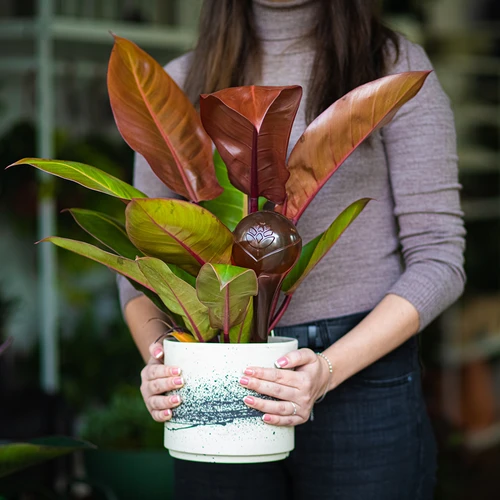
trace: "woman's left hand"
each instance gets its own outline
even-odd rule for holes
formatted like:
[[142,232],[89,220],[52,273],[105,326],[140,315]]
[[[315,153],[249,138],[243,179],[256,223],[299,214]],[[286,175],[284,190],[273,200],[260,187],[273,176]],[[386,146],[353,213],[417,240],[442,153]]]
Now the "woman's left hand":
[[314,402],[325,393],[329,384],[330,372],[326,361],[309,349],[303,348],[289,353],[285,356],[278,359],[276,365],[283,369],[255,367],[248,367],[244,372],[245,376],[240,379],[240,384],[247,388],[264,395],[270,396],[280,400],[275,401],[248,396],[244,398],[245,405],[264,412],[263,419],[266,423],[279,426],[296,426],[304,423],[309,419]]

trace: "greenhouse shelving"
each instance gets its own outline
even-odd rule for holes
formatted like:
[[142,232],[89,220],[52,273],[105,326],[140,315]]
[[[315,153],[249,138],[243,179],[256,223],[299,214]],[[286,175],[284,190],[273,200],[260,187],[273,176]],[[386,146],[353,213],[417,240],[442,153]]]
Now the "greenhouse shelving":
[[[55,98],[54,78],[64,71],[64,65],[57,60],[56,48],[69,42],[97,50],[110,50],[112,43],[111,32],[134,41],[144,48],[177,52],[185,51],[191,47],[195,39],[197,21],[201,0],[172,0],[168,7],[175,7],[177,21],[164,25],[119,21],[118,9],[124,4],[114,0],[98,3],[88,0],[69,0],[65,2],[50,0],[36,0],[36,14],[30,18],[0,17],[0,38],[5,49],[0,61],[1,72],[34,72],[36,80],[36,92],[37,155],[46,158],[53,157],[52,141],[55,125]],[[41,348],[41,386],[48,393],[57,393],[59,389],[59,378],[57,304],[56,252],[54,245],[39,245],[39,317]],[[52,190],[53,180],[45,174],[40,174],[40,183],[38,213],[38,232],[40,238],[56,233],[55,206]],[[152,0],[146,3],[150,13],[167,5],[161,0]],[[95,19],[97,11],[102,15],[102,19]],[[80,17],[71,16],[67,13],[79,13]],[[94,62],[89,59],[88,68]],[[9,11],[4,6],[2,12]]]
[[[470,133],[484,126],[496,131],[500,144],[500,57],[484,54],[494,39],[500,40],[500,26],[489,23],[475,26],[469,30],[442,30],[431,35],[434,43],[438,40],[447,47],[445,54],[435,62],[436,71],[453,104],[458,135],[459,157],[459,171],[462,176],[460,181],[465,185],[471,175],[487,175],[500,173],[500,152],[499,148],[470,143]],[[440,353],[440,362],[446,374],[442,380],[442,398],[443,412],[452,421],[462,413],[463,367],[472,363],[489,362],[500,355],[500,330],[479,331],[484,326],[477,324],[477,333],[462,337],[463,326],[461,322],[468,303],[454,305],[441,317],[442,342]],[[500,221],[500,194],[487,197],[465,198],[462,203],[466,224],[484,221]],[[463,444],[469,451],[477,453],[500,443],[500,420],[481,430],[463,429]],[[496,98],[489,102],[482,102],[483,95],[474,95],[470,90],[477,87],[477,80],[485,78],[496,83]],[[500,262],[490,262],[492,269],[500,269]]]

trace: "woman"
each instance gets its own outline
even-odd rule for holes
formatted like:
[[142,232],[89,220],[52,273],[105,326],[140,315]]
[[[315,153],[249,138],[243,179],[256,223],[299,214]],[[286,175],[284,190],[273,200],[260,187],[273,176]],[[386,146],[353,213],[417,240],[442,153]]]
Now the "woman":
[[[463,262],[464,232],[460,210],[453,119],[449,103],[433,73],[418,95],[403,107],[391,123],[356,150],[322,190],[300,220],[298,228],[305,242],[325,230],[335,215],[356,199],[367,196],[374,199],[300,288],[278,329],[278,334],[297,337],[301,348],[276,361],[279,367],[293,370],[248,368],[240,381],[244,386],[282,401],[246,397],[244,403],[261,411],[268,425],[296,425],[296,449],[287,460],[268,464],[222,465],[176,461],[176,499],[242,499],[246,498],[273,499],[404,500],[431,499],[435,478],[435,445],[421,393],[416,334],[462,293],[464,283]],[[196,50],[173,61],[165,68],[196,103],[199,94],[241,84],[302,85],[304,97],[292,131],[289,152],[311,120],[342,95],[358,85],[390,73],[432,68],[423,50],[382,26],[369,0],[206,0],[202,14],[200,37]],[[142,373],[142,393],[153,418],[161,423],[172,417],[171,409],[182,403],[177,397],[163,394],[182,385],[181,368],[161,365],[162,347],[153,341],[162,333],[159,324],[148,320],[159,315],[154,306],[122,280],[121,297],[130,330],[147,363]],[[135,185],[150,196],[171,196],[140,157],[136,160]],[[325,399],[314,407],[314,419],[310,419],[314,403],[326,393]]]

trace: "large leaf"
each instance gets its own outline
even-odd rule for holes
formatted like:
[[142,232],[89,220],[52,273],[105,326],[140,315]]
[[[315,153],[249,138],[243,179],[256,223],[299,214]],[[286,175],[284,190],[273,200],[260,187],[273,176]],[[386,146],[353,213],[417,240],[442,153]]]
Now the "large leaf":
[[214,158],[215,171],[219,183],[224,190],[222,194],[215,199],[202,202],[201,205],[213,214],[232,231],[243,218],[248,214],[247,197],[244,193],[232,185],[229,180],[227,169],[219,153],[215,151]]
[[196,111],[186,96],[173,80],[155,60],[133,43],[125,39],[115,36],[115,43],[109,63],[108,76],[108,89],[111,105],[118,128],[122,136],[132,149],[144,156],[155,173],[171,190],[192,201],[210,200],[221,194],[222,189],[217,182],[213,166],[211,141],[204,130]]
[[146,278],[156,290],[158,294],[169,310],[182,317],[187,328],[199,342],[207,341],[217,335],[217,330],[211,328],[209,321],[208,308],[200,302],[197,296],[196,289],[174,274],[167,264],[158,259],[146,257],[137,260],[138,266]]
[[196,281],[196,288],[198,297],[202,303],[208,307],[211,327],[222,329],[227,340],[229,340],[229,330],[235,325],[243,321],[251,297],[257,295],[258,291],[257,277],[253,270],[230,265],[212,264],[206,264],[201,268]]
[[289,176],[285,163],[289,138],[292,126],[301,99],[302,91],[300,86],[274,87],[245,86],[226,89],[200,97],[200,111],[203,124],[216,146],[227,167],[231,183],[254,200],[262,196],[276,203],[282,203],[286,195],[285,184]]
[[78,450],[95,448],[95,446],[86,442],[65,437],[57,437],[52,437],[35,439],[28,442],[14,442],[0,443],[0,477],[3,477],[22,469],[72,452]]
[[244,316],[243,321],[236,325],[235,325],[230,329],[229,336],[230,343],[249,343],[251,338],[253,322],[253,300],[250,300],[247,306]]
[[54,236],[41,240],[41,242],[50,242],[60,247],[100,263],[106,266],[122,275],[135,281],[154,292],[155,290],[146,279],[138,267],[137,262],[105,251],[88,243]]
[[[180,328],[185,328],[185,324],[183,318],[179,315],[174,313],[170,310],[166,306],[158,295],[158,294],[143,286],[136,282],[131,279],[128,279],[132,286],[138,291],[142,293],[161,311],[169,317],[171,321],[175,323],[175,327],[176,326]],[[169,265],[171,271],[174,266]],[[194,278],[186,273],[186,275],[191,277],[195,282]],[[180,270],[179,268],[176,269]]]
[[119,255],[133,260],[138,256],[143,256],[142,252],[135,247],[130,241],[127,235],[124,225],[117,220],[105,214],[92,210],[72,208],[68,210],[79,225],[83,229],[100,242]]
[[76,162],[57,160],[34,158],[25,158],[12,164],[8,168],[18,165],[27,164],[32,166],[45,172],[77,183],[87,188],[125,200],[130,200],[136,197],[143,198],[147,197],[145,194],[123,181],[95,167]]
[[370,200],[369,198],[364,198],[353,203],[342,212],[329,227],[327,230],[316,237],[303,247],[300,258],[294,267],[286,277],[281,287],[284,292],[289,295],[293,294],[298,287],[311,271],[327,253],[346,229],[358,216]]
[[233,240],[233,236],[226,226],[207,210],[197,205],[184,201],[173,199],[138,199],[130,202],[126,210],[126,227],[128,235],[133,244],[147,255],[159,258],[165,262],[172,263],[192,274],[196,275],[203,264],[209,262],[230,264],[231,260],[231,252]]
[[289,158],[288,165],[290,177],[286,185],[287,199],[285,207],[277,208],[296,223],[311,201],[331,176],[354,150],[374,131],[386,125],[403,105],[418,93],[429,73],[428,71],[418,71],[387,76],[356,88],[334,103],[310,124],[294,148]]

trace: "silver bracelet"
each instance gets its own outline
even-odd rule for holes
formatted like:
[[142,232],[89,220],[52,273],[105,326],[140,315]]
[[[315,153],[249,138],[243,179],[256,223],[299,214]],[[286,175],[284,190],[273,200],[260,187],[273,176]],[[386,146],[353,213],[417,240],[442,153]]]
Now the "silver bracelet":
[[[330,379],[333,373],[333,366],[327,356],[320,352],[315,353],[327,362],[330,375]],[[319,403],[324,400],[325,397],[328,391],[328,384],[327,387],[324,393],[314,404]]]

